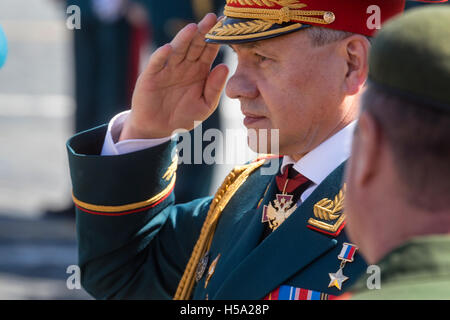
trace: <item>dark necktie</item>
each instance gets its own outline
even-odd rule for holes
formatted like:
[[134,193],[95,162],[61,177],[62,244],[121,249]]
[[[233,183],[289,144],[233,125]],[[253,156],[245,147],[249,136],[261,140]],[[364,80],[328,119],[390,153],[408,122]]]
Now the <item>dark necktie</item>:
[[301,174],[294,169],[292,163],[286,167],[285,173],[276,176],[276,181],[279,193],[286,193],[291,194],[298,193],[297,189],[301,189],[302,186],[304,189],[299,191],[302,193],[307,187],[309,180]]

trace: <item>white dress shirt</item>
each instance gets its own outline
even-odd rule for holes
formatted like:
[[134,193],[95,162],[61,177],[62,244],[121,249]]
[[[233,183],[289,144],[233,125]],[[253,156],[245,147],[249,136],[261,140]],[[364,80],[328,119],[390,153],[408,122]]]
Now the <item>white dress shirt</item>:
[[103,146],[101,153],[102,156],[113,155],[119,155],[133,152],[145,149],[159,145],[170,140],[172,137],[168,137],[157,139],[134,139],[126,140],[118,142],[123,126],[125,120],[130,112],[130,110],[127,110],[116,115],[109,123],[108,128]]
[[[323,142],[296,162],[288,156],[284,156],[281,168],[282,173],[288,164],[293,164],[293,168],[311,181],[311,185],[304,191],[300,198],[300,202],[304,202],[306,199],[325,178],[330,174],[341,164],[350,157],[353,132],[357,121],[354,121]],[[101,155],[119,155],[141,150],[159,145],[170,140],[173,137],[167,137],[159,139],[134,139],[117,142],[125,120],[130,111],[128,110],[117,115],[110,121],[102,150]]]
[[314,191],[319,184],[341,164],[348,159],[350,155],[354,129],[356,125],[356,121],[354,121],[323,142],[296,162],[288,156],[284,156],[281,169],[283,173],[287,165],[293,164],[293,168],[311,181],[311,185],[303,192],[300,198],[300,202],[304,202],[309,195]]

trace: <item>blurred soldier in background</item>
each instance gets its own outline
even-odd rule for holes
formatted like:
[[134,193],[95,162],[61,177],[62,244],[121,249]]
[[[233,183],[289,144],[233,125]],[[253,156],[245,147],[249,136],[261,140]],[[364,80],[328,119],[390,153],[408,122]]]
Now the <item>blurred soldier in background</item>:
[[77,132],[106,123],[115,114],[129,107],[130,97],[128,93],[130,85],[137,79],[129,79],[129,73],[131,28],[125,17],[126,4],[125,0],[84,0],[80,1],[68,0],[67,5],[78,5],[81,10],[82,21],[81,28],[74,30],[75,72],[75,96],[76,104],[75,131]]
[[[76,133],[108,122],[113,115],[129,108],[133,88],[138,74],[138,70],[139,50],[133,50],[134,30],[126,18],[128,0],[66,0],[66,6],[76,5],[80,8],[81,18],[81,29],[73,29],[74,74],[75,82],[75,116],[74,123]],[[49,209],[45,212],[45,217],[74,217],[75,213],[74,205],[71,203],[65,208],[57,210]]]

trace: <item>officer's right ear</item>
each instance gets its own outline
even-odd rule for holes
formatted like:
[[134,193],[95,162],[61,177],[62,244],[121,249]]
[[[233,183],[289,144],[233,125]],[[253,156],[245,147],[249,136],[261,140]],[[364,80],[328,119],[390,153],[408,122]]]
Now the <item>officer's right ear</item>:
[[368,74],[368,59],[370,47],[370,43],[366,36],[355,34],[342,40],[341,41],[342,51],[346,60],[347,66],[347,71],[345,77],[345,90],[347,95],[354,95],[360,92],[366,81]]

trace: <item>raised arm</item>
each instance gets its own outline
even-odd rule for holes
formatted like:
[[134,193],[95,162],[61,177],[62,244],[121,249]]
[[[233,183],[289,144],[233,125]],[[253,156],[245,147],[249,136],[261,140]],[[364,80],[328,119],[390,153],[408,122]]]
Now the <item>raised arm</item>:
[[194,128],[194,121],[202,121],[208,118],[213,112],[218,104],[221,92],[224,86],[229,69],[223,63],[210,70],[212,64],[219,50],[219,45],[209,44],[204,41],[204,35],[216,22],[216,16],[211,13],[206,15],[198,25],[193,23],[188,25],[177,34],[170,44],[163,45],[153,53],[146,68],[137,81],[132,101],[131,113],[126,122],[120,136],[119,140],[160,138],[170,136],[175,129],[185,129],[190,130]]

